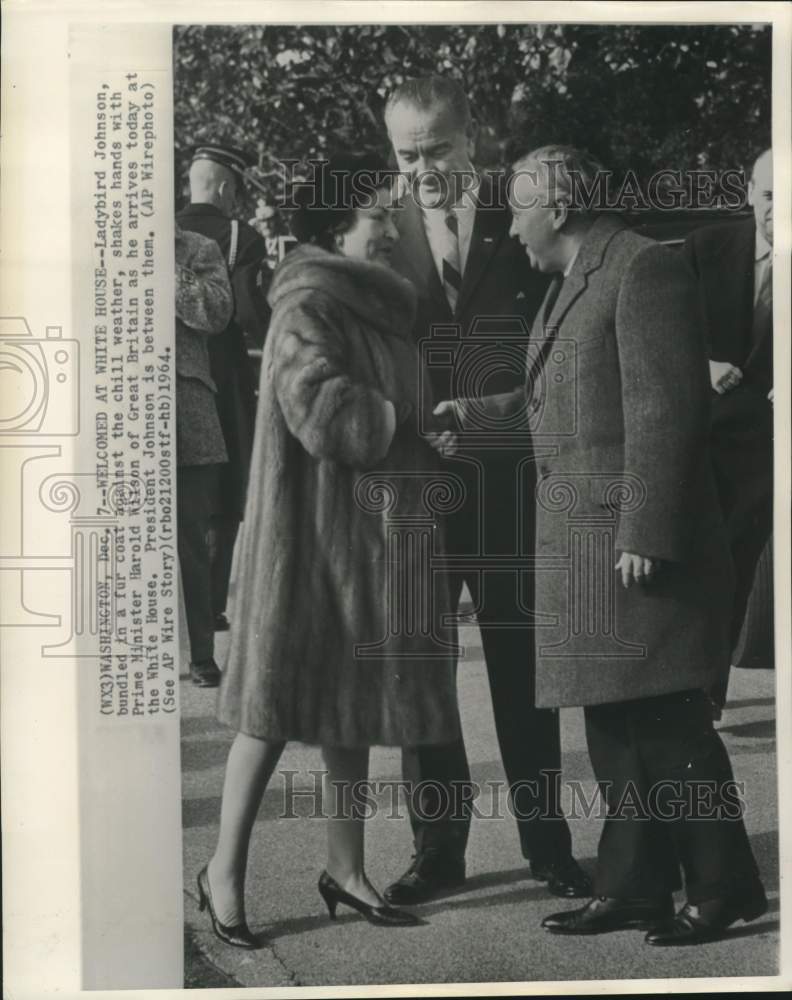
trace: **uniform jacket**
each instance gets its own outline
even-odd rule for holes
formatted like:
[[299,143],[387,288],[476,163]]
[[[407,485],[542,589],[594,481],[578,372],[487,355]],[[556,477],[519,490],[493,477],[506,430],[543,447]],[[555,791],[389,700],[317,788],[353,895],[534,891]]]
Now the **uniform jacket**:
[[[439,475],[436,454],[417,434],[418,356],[410,335],[415,299],[409,284],[387,268],[302,245],[277,268],[269,297],[274,311],[264,352],[250,485],[240,545],[237,618],[245,627],[234,631],[220,697],[220,720],[253,736],[335,745],[448,743],[459,734],[450,633],[438,624],[449,603],[444,575],[430,576],[418,552],[399,551],[389,533],[393,517],[418,518],[432,546],[440,546],[425,492]],[[407,629],[400,589],[406,580],[425,587],[420,612]],[[393,403],[400,419],[391,441],[387,433],[385,399]]]
[[[547,288],[547,278],[532,269],[520,243],[509,235],[511,219],[502,178],[482,174],[473,232],[455,313],[451,313],[426,236],[420,208],[409,197],[397,218],[401,238],[394,251],[393,267],[412,282],[418,294],[413,336],[424,350],[433,342],[441,347],[440,362],[430,359],[428,370],[435,400],[451,399],[470,391],[471,383],[488,393],[508,391],[521,383],[524,366],[524,352],[533,318]],[[519,551],[515,498],[515,473],[524,456],[524,449],[484,449],[466,446],[458,455],[443,464],[465,484],[466,499],[461,509],[447,518],[448,546],[457,553],[483,554],[482,547],[506,555]],[[504,350],[512,359],[503,363]],[[487,373],[484,382],[477,373]]]
[[[243,511],[255,415],[255,383],[254,370],[248,354],[247,334],[251,345],[262,346],[269,321],[269,307],[266,301],[269,273],[266,261],[266,246],[262,238],[246,223],[239,220],[236,254],[230,274],[234,298],[234,312],[225,329],[210,343],[209,352],[212,375],[217,387],[217,406],[228,453],[229,464],[221,484],[221,513],[239,517]],[[201,233],[217,243],[227,263],[231,248],[231,220],[212,204],[188,204],[176,216],[183,229]]]
[[177,225],[175,238],[176,248],[176,369],[177,459],[180,466],[220,463],[228,460],[215,402],[216,386],[210,371],[208,340],[225,329],[232,313],[232,295],[225,264],[215,243],[199,235],[183,231]]
[[[680,255],[628,230],[616,217],[600,216],[590,230],[551,310],[540,310],[531,335],[544,350],[544,366],[531,372],[529,412],[534,413],[539,477],[536,490],[537,705],[546,706],[585,705],[613,702],[707,686],[729,657],[728,623],[733,590],[733,573],[710,465],[708,447],[708,375],[695,282]],[[654,581],[625,589],[613,568],[623,550],[663,561]],[[491,413],[507,413],[526,400],[519,392],[489,400]]]

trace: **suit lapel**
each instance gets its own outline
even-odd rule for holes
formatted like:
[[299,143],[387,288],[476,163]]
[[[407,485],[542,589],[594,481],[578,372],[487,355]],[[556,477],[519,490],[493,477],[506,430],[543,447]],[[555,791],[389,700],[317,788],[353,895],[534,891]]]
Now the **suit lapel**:
[[[468,255],[456,308],[458,314],[462,313],[482,275],[508,230],[508,217],[503,209],[492,207],[477,207]],[[482,206],[493,206],[498,203],[494,200],[495,190],[491,178],[482,175],[479,191],[479,200]]]

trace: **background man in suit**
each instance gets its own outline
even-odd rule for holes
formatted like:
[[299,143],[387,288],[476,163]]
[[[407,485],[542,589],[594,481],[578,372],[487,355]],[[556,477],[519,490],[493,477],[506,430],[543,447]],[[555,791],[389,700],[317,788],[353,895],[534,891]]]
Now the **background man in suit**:
[[183,229],[201,233],[217,243],[227,263],[234,293],[234,315],[221,336],[212,338],[209,349],[212,376],[217,387],[217,406],[228,453],[228,466],[218,493],[218,505],[212,516],[211,535],[212,563],[212,608],[216,630],[229,628],[225,612],[234,547],[244,508],[255,415],[255,386],[253,369],[247,353],[246,335],[251,346],[262,347],[271,313],[265,299],[270,277],[265,241],[250,225],[232,217],[239,187],[250,162],[244,152],[222,144],[208,144],[196,148],[190,170],[190,203],[176,216]]
[[216,687],[221,676],[214,660],[214,635],[211,598],[211,567],[206,535],[218,488],[220,471],[227,462],[227,452],[215,402],[216,386],[210,371],[208,340],[224,331],[232,315],[233,297],[224,260],[215,241],[181,229],[177,222],[175,248],[176,270],[176,382],[178,549],[191,656],[190,672],[194,683],[202,687]]
[[[485,372],[505,341],[510,347],[511,369],[484,378],[490,391],[510,389],[521,379],[528,328],[545,289],[545,280],[530,268],[517,243],[508,236],[510,220],[502,179],[476,173],[473,163],[475,127],[464,91],[453,79],[433,77],[404,82],[388,99],[384,117],[399,169],[414,182],[398,222],[401,238],[394,251],[393,267],[413,282],[419,295],[414,335],[419,342],[431,337],[435,326],[458,324],[460,337],[450,345],[456,352],[452,364],[429,368],[434,399],[447,399],[464,373]],[[532,551],[533,510],[517,510],[518,477],[534,475],[522,447],[467,451],[446,466],[463,481],[467,497],[461,509],[446,519],[446,548],[458,561],[452,576],[453,601],[458,602],[464,583],[470,591],[481,631],[501,755],[512,794],[523,856],[530,861],[532,877],[547,882],[551,892],[567,897],[588,895],[590,884],[572,856],[570,828],[560,814],[557,791],[561,757],[558,713],[534,707],[532,618],[523,608],[532,608],[531,574],[510,569],[477,570],[475,561],[483,555],[513,557]],[[427,782],[411,809],[416,854],[406,873],[386,890],[386,899],[395,904],[410,904],[429,899],[436,891],[465,881],[464,859],[471,814],[469,801],[470,771],[462,739],[450,746],[421,748],[404,753],[404,777],[415,786]]]
[[[737,646],[758,561],[772,529],[773,441],[772,390],[772,256],[773,234],[772,205],[772,151],[766,149],[755,162],[747,193],[754,212],[753,219],[695,230],[685,244],[686,257],[698,277],[708,352],[712,391],[711,414],[713,459],[720,501],[725,516],[736,573],[736,590],[731,622],[731,647]],[[713,688],[712,697],[719,709],[725,705],[728,683],[728,667]]]
[[[741,816],[727,751],[713,726],[705,689],[729,653],[727,614],[733,594],[728,548],[708,456],[708,382],[695,283],[681,256],[629,230],[617,217],[583,208],[575,196],[575,176],[591,187],[598,164],[570,147],[543,147],[517,163],[513,195],[514,231],[535,268],[557,275],[531,333],[541,350],[526,384],[533,403],[542,407],[542,438],[556,446],[540,463],[537,490],[537,553],[549,567],[537,573],[536,606],[556,623],[537,629],[537,704],[548,706],[584,705],[588,752],[608,810],[599,845],[594,897],[584,907],[548,916],[542,924],[551,933],[577,935],[648,926],[647,942],[654,945],[690,944],[714,938],[737,919],[755,919],[768,908]],[[570,356],[576,433],[566,435],[570,410],[568,384],[542,376],[551,356]],[[504,414],[525,403],[525,389],[487,401],[492,413]],[[679,887],[682,866],[688,903],[675,915],[671,893]],[[706,804],[695,797],[702,786],[709,790]]]

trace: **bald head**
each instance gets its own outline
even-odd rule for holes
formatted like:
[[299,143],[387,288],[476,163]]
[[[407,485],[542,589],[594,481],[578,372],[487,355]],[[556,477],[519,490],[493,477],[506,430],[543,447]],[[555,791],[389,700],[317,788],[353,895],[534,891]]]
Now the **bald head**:
[[768,149],[759,156],[754,164],[748,187],[748,200],[754,211],[757,229],[771,246],[773,242],[772,194],[773,190],[772,150]]
[[191,202],[214,205],[226,214],[230,216],[232,212],[236,195],[237,181],[233,171],[209,159],[198,159],[191,164],[189,174],[190,194]]

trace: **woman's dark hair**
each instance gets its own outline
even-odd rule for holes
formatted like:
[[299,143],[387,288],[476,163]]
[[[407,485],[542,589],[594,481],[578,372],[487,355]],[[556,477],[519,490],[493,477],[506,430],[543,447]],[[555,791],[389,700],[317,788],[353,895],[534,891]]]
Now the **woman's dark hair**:
[[339,153],[314,168],[313,179],[301,183],[293,190],[293,200],[297,207],[290,219],[291,232],[300,243],[310,242],[328,250],[333,250],[335,237],[352,227],[357,209],[373,206],[378,189],[393,183],[396,173],[381,156],[375,153]]

